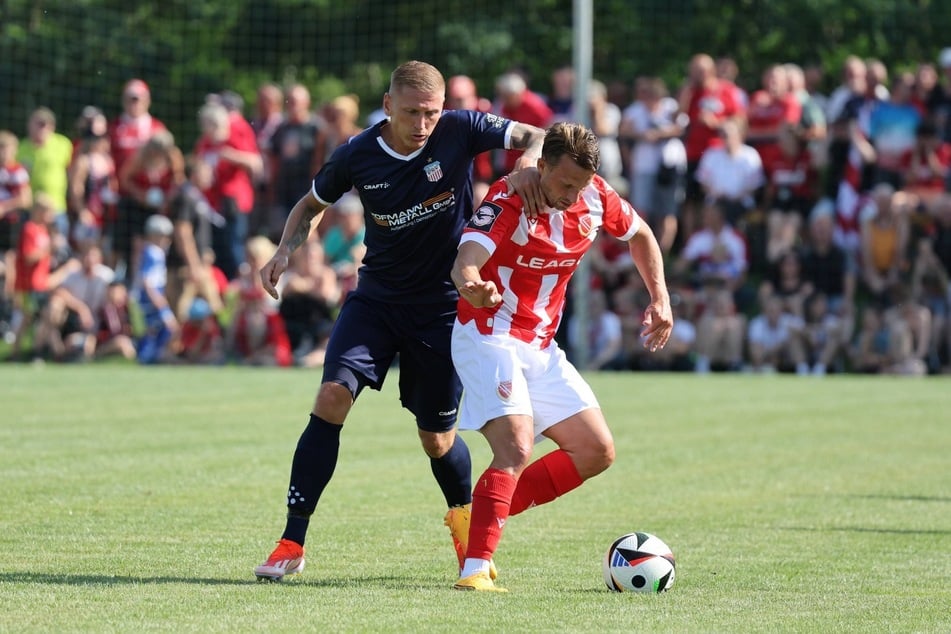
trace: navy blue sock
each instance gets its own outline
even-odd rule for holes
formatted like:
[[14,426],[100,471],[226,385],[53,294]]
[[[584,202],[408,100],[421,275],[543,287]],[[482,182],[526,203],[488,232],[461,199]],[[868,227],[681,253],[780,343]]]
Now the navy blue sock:
[[287,502],[288,511],[287,522],[282,538],[291,540],[303,545],[311,516],[324,489],[332,477],[337,462],[339,450],[339,441],[342,425],[332,424],[312,414],[309,423],[300,438],[293,458]]
[[440,458],[430,458],[432,471],[444,495],[449,507],[472,503],[471,470],[471,457],[468,447],[461,437],[457,434],[453,445],[447,453]]

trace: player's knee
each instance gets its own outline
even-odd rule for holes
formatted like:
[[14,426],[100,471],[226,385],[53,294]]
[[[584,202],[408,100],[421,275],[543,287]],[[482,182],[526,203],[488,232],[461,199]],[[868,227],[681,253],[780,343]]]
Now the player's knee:
[[424,452],[431,458],[440,458],[446,454],[452,447],[455,439],[455,433],[453,429],[447,432],[431,432],[420,430],[419,435]]
[[328,382],[321,385],[317,395],[313,413],[326,421],[338,424],[342,424],[346,418],[353,403],[353,396],[348,388],[337,383]]
[[595,476],[601,473],[611,466],[615,459],[615,447],[612,439],[594,439],[583,448],[576,456],[577,462],[576,466],[582,479],[587,479]]
[[512,438],[512,442],[504,445],[495,447],[492,465],[495,468],[510,472],[514,475],[520,474],[527,467],[531,460],[534,445],[532,437],[522,438]]

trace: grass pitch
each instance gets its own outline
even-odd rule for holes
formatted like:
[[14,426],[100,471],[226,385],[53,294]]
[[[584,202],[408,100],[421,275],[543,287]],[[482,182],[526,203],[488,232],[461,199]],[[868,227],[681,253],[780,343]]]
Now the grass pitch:
[[[878,377],[696,376],[589,374],[616,437],[618,459],[613,467],[575,492],[510,520],[496,559],[506,596],[454,592],[455,561],[442,519],[443,504],[407,412],[398,406],[395,374],[382,392],[362,395],[342,434],[341,461],[311,526],[306,572],[281,584],[257,584],[251,573],[280,535],[290,459],[320,378],[316,371],[231,368],[149,368],[114,364],[87,366],[0,366],[0,632],[254,632],[258,631],[321,632],[951,632],[951,387],[945,378],[914,380]],[[677,582],[663,595],[610,594],[601,581],[600,558],[614,537],[636,530],[654,532],[671,546],[677,558]],[[477,476],[490,460],[484,439],[466,432]]]

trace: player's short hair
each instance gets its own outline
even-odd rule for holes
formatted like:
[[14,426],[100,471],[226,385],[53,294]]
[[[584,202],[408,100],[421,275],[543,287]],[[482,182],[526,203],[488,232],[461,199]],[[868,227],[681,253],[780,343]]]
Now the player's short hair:
[[581,168],[592,171],[597,171],[600,167],[600,156],[598,138],[591,130],[581,124],[570,122],[558,122],[549,127],[546,133],[542,150],[542,157],[549,165],[556,165],[562,157],[566,156],[575,162]]
[[400,65],[392,72],[389,89],[390,94],[401,88],[410,88],[421,92],[445,94],[445,81],[443,76],[437,68],[425,62],[415,60],[411,60]]

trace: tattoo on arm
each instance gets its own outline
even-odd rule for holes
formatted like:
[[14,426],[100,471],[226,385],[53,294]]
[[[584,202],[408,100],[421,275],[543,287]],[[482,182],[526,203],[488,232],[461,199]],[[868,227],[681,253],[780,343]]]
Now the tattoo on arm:
[[294,252],[298,248],[307,240],[311,232],[313,219],[317,215],[318,211],[308,208],[300,216],[299,220],[293,231],[290,235],[287,241],[287,246],[290,252]]
[[544,139],[544,130],[536,127],[525,124],[517,123],[513,129],[511,137],[511,148],[516,150],[537,149],[539,156]]

